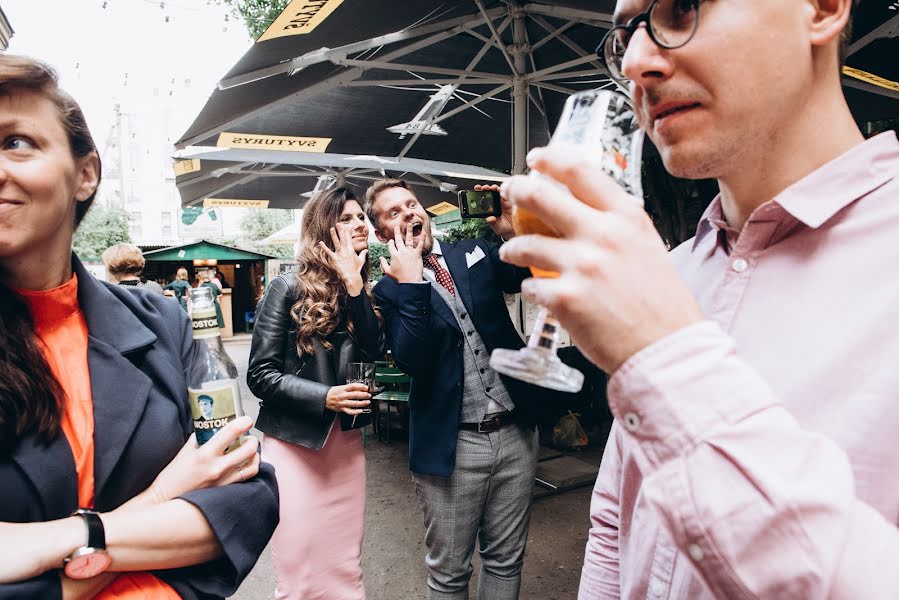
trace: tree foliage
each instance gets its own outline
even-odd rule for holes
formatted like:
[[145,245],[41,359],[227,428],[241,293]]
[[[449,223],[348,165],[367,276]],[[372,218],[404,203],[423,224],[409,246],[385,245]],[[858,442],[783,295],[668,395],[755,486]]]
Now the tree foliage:
[[123,211],[115,209],[110,209],[95,203],[88,212],[75,233],[73,244],[74,252],[83,260],[99,260],[104,250],[115,244],[131,242],[129,230],[128,215]]
[[224,4],[230,7],[234,13],[242,18],[251,36],[256,39],[262,35],[268,27],[290,2],[290,0],[222,0]]
[[244,242],[257,242],[265,238],[292,223],[292,213],[288,210],[263,208],[265,209],[249,209],[240,222],[241,237]]
[[387,245],[379,242],[369,242],[368,247],[368,259],[370,267],[370,280],[373,282],[377,282],[383,277],[383,273],[381,269],[379,257],[384,257],[389,259],[389,250]]
[[499,244],[503,241],[490,227],[484,219],[466,219],[460,223],[447,228],[441,240],[450,243],[455,243],[462,240],[471,239],[484,239],[494,244]]

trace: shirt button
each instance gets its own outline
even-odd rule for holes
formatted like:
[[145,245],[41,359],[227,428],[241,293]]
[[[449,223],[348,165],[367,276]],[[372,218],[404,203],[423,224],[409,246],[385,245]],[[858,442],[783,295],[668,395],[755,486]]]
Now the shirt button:
[[487,386],[485,389],[486,392],[488,393],[493,389],[489,386]]
[[662,597],[665,591],[665,583],[661,580],[656,578],[652,578],[650,586],[650,591],[652,595],[658,597]]
[[475,349],[474,352],[475,355],[478,355],[479,353],[479,349]]
[[744,272],[748,268],[749,264],[745,258],[736,258],[731,262],[731,267],[735,272],[740,273]]
[[483,374],[487,371],[486,370],[485,368],[481,368],[480,371],[481,374]]
[[474,332],[472,331],[468,331],[467,334],[468,336],[472,336]]
[[704,553],[700,546],[696,544],[692,544],[688,546],[688,552],[691,557],[694,561],[701,561],[704,557]]
[[640,419],[638,415],[634,413],[628,413],[624,415],[624,425],[627,430],[631,432],[635,432],[639,429],[640,425]]
[[467,316],[467,313],[463,312],[462,312],[460,316],[462,320],[465,320]]

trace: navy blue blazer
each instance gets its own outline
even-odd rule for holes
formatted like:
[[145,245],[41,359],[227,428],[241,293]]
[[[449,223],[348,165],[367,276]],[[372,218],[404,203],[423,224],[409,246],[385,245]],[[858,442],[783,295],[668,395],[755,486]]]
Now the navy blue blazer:
[[[190,320],[176,301],[144,290],[135,290],[98,281],[73,256],[73,266],[78,278],[78,300],[89,328],[88,357],[95,422],[95,508],[101,512],[110,511],[146,489],[183,446],[193,429],[185,382],[191,359],[192,339]],[[278,524],[278,491],[272,466],[263,463],[257,477],[246,482],[192,492],[181,497],[201,509],[225,552],[215,561],[191,567],[158,571],[153,574],[170,584],[182,597],[190,599],[222,598],[231,595],[253,566]],[[77,507],[77,478],[72,450],[62,433],[45,446],[32,435],[22,439],[11,455],[0,456],[0,522],[38,522],[68,517]],[[0,598],[62,598],[58,572],[52,571],[25,582],[0,586]]]
[[[463,387],[463,334],[451,309],[432,286],[418,283],[400,284],[386,276],[372,289],[385,320],[388,344],[397,365],[412,377],[410,392],[410,469],[418,473],[448,476],[454,470],[457,435]],[[481,240],[466,240],[455,244],[441,243],[441,249],[459,296],[468,311],[464,319],[471,319],[489,352],[497,348],[521,348],[524,344],[510,318],[502,293],[516,293],[529,272],[500,261],[498,248]],[[536,422],[534,407],[539,388],[502,376],[503,381],[516,407],[515,412],[521,422],[530,426]],[[478,246],[486,256],[468,268],[465,254],[474,251]]]

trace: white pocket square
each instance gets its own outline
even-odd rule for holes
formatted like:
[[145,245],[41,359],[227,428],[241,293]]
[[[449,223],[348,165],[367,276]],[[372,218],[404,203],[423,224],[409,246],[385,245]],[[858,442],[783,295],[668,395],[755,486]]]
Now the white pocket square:
[[465,254],[466,259],[467,267],[470,268],[475,264],[486,256],[483,250],[478,246],[472,251]]

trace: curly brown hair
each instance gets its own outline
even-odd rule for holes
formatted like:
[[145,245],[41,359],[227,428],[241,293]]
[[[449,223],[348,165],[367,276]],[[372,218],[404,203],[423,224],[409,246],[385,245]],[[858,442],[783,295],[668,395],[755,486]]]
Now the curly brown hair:
[[[317,338],[328,351],[334,348],[328,338],[340,327],[345,327],[350,335],[354,336],[354,325],[347,315],[348,295],[346,288],[330,257],[319,245],[320,240],[333,252],[334,247],[329,230],[335,226],[347,202],[358,200],[348,188],[339,187],[319,193],[306,204],[303,215],[300,243],[301,247],[298,258],[299,267],[296,274],[300,284],[300,297],[291,309],[291,315],[297,326],[297,349],[300,354],[314,354],[314,343]],[[364,289],[374,307],[369,282],[369,266],[367,261],[362,270]],[[381,317],[379,312],[375,309],[379,322]]]

